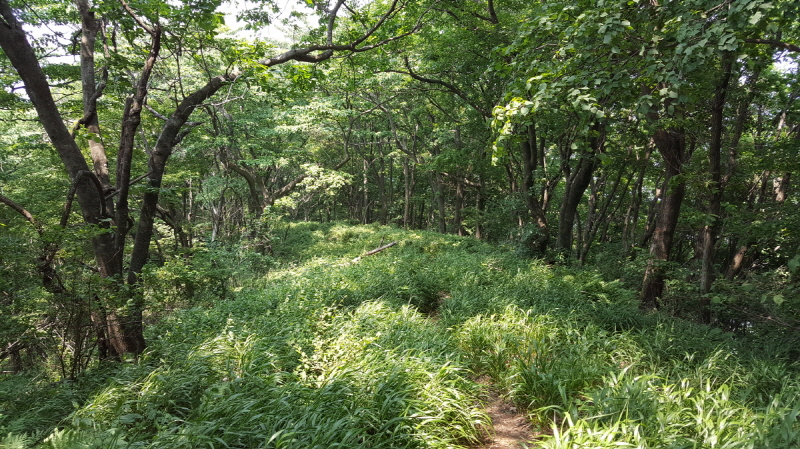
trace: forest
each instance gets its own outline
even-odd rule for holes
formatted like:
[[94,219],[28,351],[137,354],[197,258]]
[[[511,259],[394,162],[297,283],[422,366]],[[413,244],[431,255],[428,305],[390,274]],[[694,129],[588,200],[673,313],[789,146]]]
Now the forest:
[[512,447],[581,448],[800,448],[800,218],[797,174],[800,167],[800,1],[777,0],[0,0],[0,448],[491,448],[496,431],[488,404],[497,399],[520,416],[529,435]]

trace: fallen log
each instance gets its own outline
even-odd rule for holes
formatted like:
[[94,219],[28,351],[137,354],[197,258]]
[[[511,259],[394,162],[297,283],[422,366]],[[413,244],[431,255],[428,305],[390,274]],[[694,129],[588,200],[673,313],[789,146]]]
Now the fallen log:
[[374,249],[369,251],[358,257],[352,260],[352,263],[355,263],[359,261],[364,257],[370,256],[380,252],[397,244],[399,242],[395,241],[394,241],[387,244]]

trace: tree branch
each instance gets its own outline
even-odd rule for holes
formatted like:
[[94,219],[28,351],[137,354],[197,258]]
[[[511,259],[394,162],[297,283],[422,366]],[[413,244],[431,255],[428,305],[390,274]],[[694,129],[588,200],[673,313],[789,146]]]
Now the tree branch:
[[105,203],[102,199],[104,198],[104,192],[102,184],[94,172],[87,170],[82,170],[75,178],[68,194],[60,224],[62,228],[66,227],[74,198],[76,192],[80,183],[83,179],[88,177],[92,182],[96,188],[99,194],[101,210],[101,217],[107,218],[107,212]]
[[36,221],[34,217],[28,211],[18,204],[12,200],[0,194],[0,202],[8,206],[17,212],[21,215],[30,223],[31,223],[40,235],[44,232],[41,224]]
[[95,93],[90,98],[87,104],[92,108],[80,119],[74,124],[70,135],[74,138],[77,131],[81,126],[85,126],[97,112],[97,101],[102,95],[107,84],[108,74],[109,74],[107,66],[103,68],[101,81],[97,85]]
[[792,52],[800,52],[800,46],[795,45],[780,41],[776,40],[762,39],[758,39],[752,38],[750,39],[745,39],[745,42],[749,43],[769,45],[773,47],[783,49]]
[[368,251],[361,256],[359,256],[352,260],[351,263],[355,263],[359,261],[364,257],[365,257],[376,254],[384,250],[394,246],[398,243],[397,241],[393,241],[388,244],[384,245],[381,246],[372,250]]
[[484,16],[476,13],[472,13],[472,15],[482,20],[487,21],[493,24],[498,24],[499,22],[496,12],[494,8],[494,0],[488,0],[488,4],[487,6],[489,14],[489,17]]
[[128,4],[125,0],[119,0],[121,4],[125,10],[134,20],[138,25],[150,35],[155,37],[156,31],[148,25],[137,16],[135,12]]
[[463,91],[453,84],[441,80],[424,77],[414,72],[407,57],[404,57],[405,65],[408,71],[407,72],[390,70],[390,72],[405,74],[416,80],[430,84],[440,85],[463,100],[470,106],[484,117],[488,118],[492,117],[491,112],[483,108],[471,100]]
[[[139,182],[143,179],[150,175],[150,172],[148,172],[144,174],[139,176],[128,183],[129,187],[130,186],[134,185]],[[118,194],[120,192],[117,190],[113,190],[112,192],[108,194],[105,198],[107,200],[112,198]]]
[[[148,103],[143,106],[150,111],[153,116],[161,120],[166,122],[169,118],[152,108]],[[198,126],[203,124],[205,122],[199,121],[187,121],[184,126],[189,126],[193,127]]]
[[[334,8],[329,11],[330,16],[328,21],[327,40],[326,45],[311,45],[304,48],[292,49],[273,57],[259,61],[260,64],[269,67],[282,64],[291,61],[318,63],[331,58],[335,52],[340,52],[344,51],[354,53],[368,51],[385,45],[408,36],[418,31],[422,26],[422,20],[438,1],[437,0],[421,14],[413,28],[407,32],[384,39],[374,44],[359,47],[359,45],[374,34],[387,20],[395,15],[404,6],[398,6],[399,0],[393,0],[389,8],[372,27],[365,31],[362,35],[346,44],[333,44],[332,37],[332,32],[338,11],[344,0],[339,0]],[[311,54],[315,52],[322,52],[318,54]]]

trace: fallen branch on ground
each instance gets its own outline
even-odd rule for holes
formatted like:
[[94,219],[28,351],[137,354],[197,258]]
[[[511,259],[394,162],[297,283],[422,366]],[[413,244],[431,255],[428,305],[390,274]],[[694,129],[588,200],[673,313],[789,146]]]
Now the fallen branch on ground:
[[364,257],[370,256],[382,251],[393,246],[397,244],[397,240],[392,242],[374,249],[369,251],[358,257],[352,260],[352,263],[355,263],[359,261]]

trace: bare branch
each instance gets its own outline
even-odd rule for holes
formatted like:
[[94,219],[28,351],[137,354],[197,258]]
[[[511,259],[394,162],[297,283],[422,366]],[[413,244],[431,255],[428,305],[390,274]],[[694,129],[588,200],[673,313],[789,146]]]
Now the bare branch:
[[204,123],[202,122],[186,122],[184,125],[184,129],[177,135],[173,141],[173,146],[177,146],[192,130],[195,127]]
[[[150,175],[150,172],[148,172],[142,175],[141,175],[129,182],[129,185],[134,185],[144,179]],[[117,195],[119,191],[115,189],[105,197],[106,200],[110,199]]]
[[40,235],[43,233],[43,229],[41,225],[28,211],[18,204],[12,200],[0,194],[0,202],[5,204],[17,212],[24,217],[27,221],[31,223]]
[[376,254],[384,250],[396,245],[398,242],[394,241],[390,243],[379,247],[372,250],[368,251],[361,256],[359,256],[352,260],[351,263],[356,263],[360,261],[363,257],[365,257]]
[[[143,106],[150,111],[152,115],[161,120],[166,122],[169,118],[160,113],[149,105],[148,103]],[[200,121],[187,121],[184,126],[188,126],[193,127],[198,126],[204,123]]]
[[148,104],[145,104],[144,107],[150,111],[153,116],[163,121],[167,121],[168,119],[167,117],[159,112],[153,108]]
[[107,65],[103,68],[101,81],[97,84],[96,90],[87,103],[87,104],[91,105],[91,109],[80,119],[74,124],[70,135],[74,138],[77,131],[81,126],[85,126],[89,121],[97,112],[97,101],[102,95],[107,84],[108,74],[109,74]]

